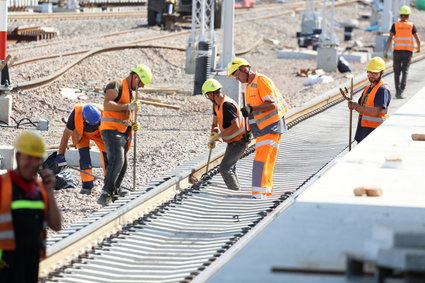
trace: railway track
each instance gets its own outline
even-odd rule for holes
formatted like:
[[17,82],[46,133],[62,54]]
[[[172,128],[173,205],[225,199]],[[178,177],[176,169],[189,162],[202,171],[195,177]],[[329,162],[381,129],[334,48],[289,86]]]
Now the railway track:
[[[346,106],[337,89],[320,98],[293,110],[286,117],[290,129],[284,136],[275,171],[275,186],[272,197],[266,200],[250,200],[250,180],[253,149],[248,150],[245,156],[238,164],[238,173],[243,190],[238,192],[228,191],[218,173],[218,168],[214,167],[205,176],[206,154],[180,166],[171,172],[97,212],[48,239],[48,258],[41,262],[42,282],[204,282],[235,250],[232,246],[248,237],[252,237],[294,202],[295,198],[302,192],[304,186],[310,180],[347,147],[348,118]],[[212,158],[212,166],[218,165],[224,153],[224,145],[217,149]],[[363,76],[355,80],[354,89],[357,94],[367,82],[367,77]],[[414,62],[424,59],[424,54],[415,55]]]

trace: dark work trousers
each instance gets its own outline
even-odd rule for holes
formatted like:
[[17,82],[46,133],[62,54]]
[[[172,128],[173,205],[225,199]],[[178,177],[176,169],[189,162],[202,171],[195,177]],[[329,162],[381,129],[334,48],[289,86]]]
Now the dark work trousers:
[[[410,64],[413,52],[405,50],[394,50],[393,55],[394,80],[395,84],[396,92],[396,96],[401,96],[401,95],[405,89],[408,73],[408,71]],[[400,74],[402,75],[401,80],[400,82]]]
[[102,130],[101,133],[102,139],[105,145],[107,153],[108,164],[106,170],[106,172],[103,189],[102,190],[110,194],[117,192],[117,189],[120,188],[123,179],[127,168],[127,157],[129,137],[126,133],[121,133],[116,130]]
[[225,183],[228,189],[235,190],[239,190],[240,188],[236,172],[236,164],[244,152],[247,147],[247,143],[244,139],[234,142],[228,143],[224,156],[220,165],[220,172]]

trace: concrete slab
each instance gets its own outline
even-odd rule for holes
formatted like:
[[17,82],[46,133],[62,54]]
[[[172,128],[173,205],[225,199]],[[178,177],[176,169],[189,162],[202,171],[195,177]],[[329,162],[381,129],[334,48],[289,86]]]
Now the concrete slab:
[[15,148],[11,145],[0,145],[0,169],[14,169],[16,166],[15,152]]
[[[283,59],[299,59],[316,60],[317,58],[317,51],[309,50],[296,51],[290,50],[280,50],[278,53],[278,58]],[[345,53],[341,53],[339,50],[337,56],[343,56],[347,61],[352,62],[357,62],[364,63],[369,61],[371,57],[370,53],[357,52]]]
[[11,121],[10,116],[11,118],[12,110],[12,96],[8,95],[0,95],[0,121],[6,122],[6,123],[10,125]]

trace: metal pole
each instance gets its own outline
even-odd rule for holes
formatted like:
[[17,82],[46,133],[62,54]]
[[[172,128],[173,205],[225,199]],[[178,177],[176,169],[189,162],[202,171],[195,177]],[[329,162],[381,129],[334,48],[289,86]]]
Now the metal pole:
[[[353,112],[351,108],[350,110],[349,127],[349,151],[351,151],[352,137],[352,120]],[[353,76],[351,79],[351,85],[350,96],[350,100],[354,99],[353,98]]]
[[[134,144],[133,147],[133,188],[134,192],[136,189],[136,166],[137,162],[136,158],[137,152],[137,133],[135,130],[133,133]],[[138,98],[138,91],[137,86],[134,94],[133,92],[133,97],[137,102]],[[137,123],[137,110],[134,110],[134,123]]]
[[208,172],[210,160],[212,152],[212,148],[211,147],[209,153],[206,167],[206,171],[205,174],[209,173]]
[[234,0],[224,0],[223,3],[223,23],[222,32],[223,36],[222,47],[222,54],[220,57],[220,64],[219,69],[223,70],[226,69],[227,65],[231,62],[235,55],[234,54]]
[[7,28],[8,8],[8,1],[6,0],[0,0],[0,63],[6,59],[7,36]]

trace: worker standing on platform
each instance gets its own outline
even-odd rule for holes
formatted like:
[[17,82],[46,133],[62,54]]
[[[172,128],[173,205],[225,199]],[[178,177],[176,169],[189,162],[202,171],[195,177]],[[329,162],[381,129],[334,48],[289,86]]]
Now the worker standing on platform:
[[127,167],[127,153],[130,147],[132,134],[132,130],[136,133],[140,128],[140,124],[135,121],[137,111],[140,109],[140,101],[136,101],[136,93],[138,88],[142,88],[150,83],[152,78],[152,74],[150,68],[144,65],[140,65],[132,68],[130,74],[124,79],[118,79],[107,84],[105,89],[104,110],[100,128],[102,138],[105,144],[107,152],[108,166],[107,165],[105,180],[101,195],[98,200],[98,203],[104,206],[113,201],[112,197],[114,193],[120,193],[120,187],[124,177]]
[[[415,38],[417,45],[417,52],[420,53],[420,42],[415,25],[411,22],[408,21],[411,10],[409,6],[405,5],[401,7],[399,12],[400,16],[400,20],[392,25],[385,49],[384,57],[385,61],[388,57],[387,53],[394,39],[393,52],[393,61],[394,77],[396,92],[396,98],[401,99],[406,98],[403,94],[406,86],[408,71],[413,53],[414,49],[414,43],[413,38]],[[401,74],[401,82],[400,79],[400,72]]]
[[252,175],[252,198],[264,199],[268,196],[272,195],[273,179],[273,173],[279,147],[281,135],[285,132],[287,128],[285,123],[284,116],[288,111],[288,106],[285,100],[273,82],[266,76],[252,71],[249,62],[242,58],[235,58],[228,66],[228,77],[234,76],[239,82],[247,84],[246,91],[246,105],[241,110],[244,117],[248,117],[250,128],[252,133],[256,139],[256,153],[254,160]]
[[[77,104],[69,116],[67,122],[61,141],[56,159],[58,166],[66,166],[67,162],[64,155],[68,144],[69,138],[72,137],[73,144],[78,148],[80,159],[79,158],[80,169],[88,173],[92,174],[92,166],[90,154],[90,142],[91,140],[95,142],[101,153],[102,166],[105,174],[107,161],[106,154],[106,149],[99,130],[103,110],[103,106],[99,104]],[[81,194],[91,194],[92,189],[94,186],[94,177],[84,173],[80,173],[82,184]]]
[[[55,185],[55,176],[52,171],[48,169],[40,170],[45,152],[45,146],[41,136],[33,132],[23,132],[15,142],[17,168],[0,176],[0,282],[21,283],[38,283],[39,260],[45,256],[46,232],[47,226],[56,231],[61,230],[61,214],[56,203],[53,192]],[[36,177],[40,171],[41,181]]]
[[349,109],[356,110],[359,114],[358,124],[355,139],[358,143],[368,136],[371,132],[385,121],[388,116],[388,108],[391,101],[391,93],[389,87],[382,79],[385,68],[385,61],[380,57],[375,57],[371,59],[366,67],[368,77],[370,84],[365,88],[361,97],[359,98],[358,103],[351,101],[348,102]]
[[210,79],[205,81],[202,87],[202,93],[214,104],[214,116],[211,130],[210,139],[208,146],[210,149],[215,148],[216,141],[222,138],[227,144],[226,150],[220,166],[220,172],[228,189],[238,191],[240,188],[239,182],[236,173],[236,164],[246,149],[249,141],[244,134],[245,132],[245,122],[238,105],[234,100],[227,96],[222,91],[222,85],[216,80]]

